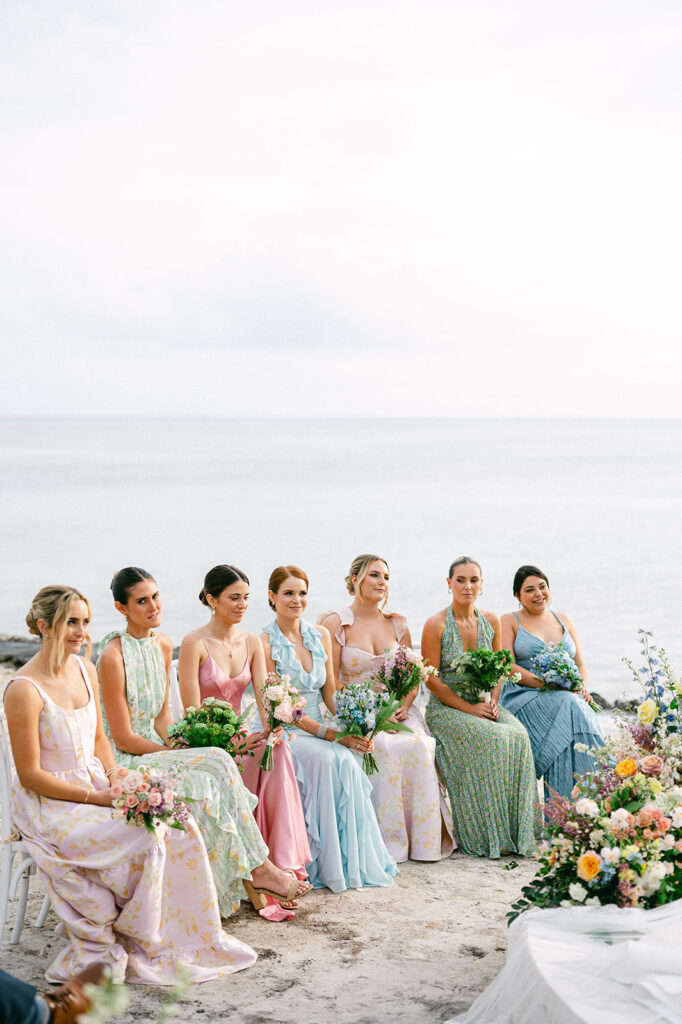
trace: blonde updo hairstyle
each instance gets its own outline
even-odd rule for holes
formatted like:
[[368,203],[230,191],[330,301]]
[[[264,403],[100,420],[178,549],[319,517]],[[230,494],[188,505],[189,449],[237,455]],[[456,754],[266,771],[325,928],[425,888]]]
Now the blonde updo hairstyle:
[[[307,588],[309,588],[309,581],[305,572],[300,568],[294,565],[288,565],[275,568],[271,573],[268,584],[268,591],[276,595],[286,579],[293,577],[304,582]],[[268,604],[273,611],[276,610],[274,602],[268,596]]]
[[[52,671],[59,669],[65,660],[64,641],[66,627],[73,603],[79,600],[86,604],[90,618],[91,610],[89,602],[85,596],[73,587],[55,585],[42,588],[34,597],[30,610],[26,616],[26,623],[31,634],[45,639],[38,626],[38,621],[43,619],[49,629],[52,643],[49,659],[49,666]],[[86,633],[86,656],[89,656],[91,647],[90,638]]]
[[[348,592],[351,596],[359,596],[362,600],[361,584],[367,574],[369,568],[372,563],[379,561],[386,565],[388,569],[388,564],[384,558],[375,554],[364,554],[356,557],[352,562],[347,576],[345,577],[345,581]],[[382,604],[382,608],[385,606],[388,600],[388,591]],[[356,583],[353,582],[353,576],[356,576]]]

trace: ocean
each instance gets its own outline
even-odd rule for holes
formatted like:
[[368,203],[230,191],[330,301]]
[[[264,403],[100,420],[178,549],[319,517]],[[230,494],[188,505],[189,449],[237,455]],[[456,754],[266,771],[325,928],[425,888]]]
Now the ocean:
[[682,668],[682,589],[679,534],[682,522],[682,420],[418,419],[75,419],[4,419],[0,419],[0,566],[0,633],[26,634],[24,618],[34,592],[47,583],[68,583],[87,593],[93,608],[92,636],[96,640],[121,623],[108,587],[113,572],[127,564],[141,565],[155,576],[164,601],[163,628],[176,642],[207,619],[198,597],[206,570],[223,561],[239,566],[251,579],[251,599],[245,627],[256,632],[272,618],[266,598],[268,573],[278,564],[302,565],[311,580],[307,618],[348,604],[344,578],[354,555],[372,551],[387,560],[391,573],[390,608],[405,614],[416,642],[426,617],[447,604],[446,574],[450,562],[461,553],[475,557],[483,567],[484,592],[478,606],[501,613],[517,607],[510,588],[518,565],[538,564],[549,576],[554,608],[568,613],[576,625],[593,688],[611,698],[637,690],[621,657],[639,658],[638,628],[647,628],[668,652],[677,672]]

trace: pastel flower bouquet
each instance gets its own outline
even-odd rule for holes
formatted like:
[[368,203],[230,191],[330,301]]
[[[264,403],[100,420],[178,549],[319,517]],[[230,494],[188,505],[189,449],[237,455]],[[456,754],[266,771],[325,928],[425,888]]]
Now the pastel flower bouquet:
[[384,659],[379,667],[370,678],[373,684],[380,690],[386,691],[395,699],[402,703],[409,694],[436,671],[432,666],[427,666],[421,657],[409,647],[400,644],[396,647],[386,651]]
[[128,771],[126,775],[117,779],[111,786],[113,808],[124,815],[128,821],[144,826],[151,833],[161,824],[184,831],[189,814],[186,799],[177,796],[179,780],[175,773],[162,771],[142,764],[138,769]]
[[235,757],[240,754],[253,756],[252,752],[241,749],[248,732],[242,727],[249,710],[239,715],[229,702],[210,697],[204,700],[199,708],[188,707],[183,718],[179,720],[169,728],[168,733],[174,747],[178,748],[201,747],[218,747]]
[[510,673],[513,658],[509,649],[496,652],[485,649],[479,649],[472,651],[466,651],[454,658],[450,666],[456,677],[458,694],[473,705],[486,700],[500,681],[516,681],[520,676]]
[[299,723],[303,716],[306,703],[305,699],[301,697],[297,688],[292,685],[290,675],[284,674],[279,678],[276,673],[269,673],[266,678],[263,690],[262,699],[265,712],[271,730],[262,756],[258,765],[265,771],[271,770],[273,765],[273,748],[276,742],[274,730],[278,725]]
[[[334,739],[338,741],[348,736],[363,737],[372,737],[383,731],[413,731],[406,726],[392,718],[401,703],[390,694],[376,692],[369,678],[361,682],[349,684],[335,695],[336,713],[344,727]],[[378,764],[372,753],[366,752],[363,756],[363,769],[369,775],[378,771]]]
[[537,852],[539,871],[509,915],[511,920],[532,906],[545,907],[614,904],[624,907],[651,908],[682,897],[682,723],[681,708],[682,688],[673,676],[666,659],[649,640],[651,634],[641,631],[646,666],[638,672],[627,662],[644,687],[645,697],[634,723],[620,716],[618,733],[608,738],[603,748],[593,752],[596,768],[579,779],[570,800],[556,795],[545,807],[548,836]]
[[[576,693],[580,693],[584,684],[576,663],[561,642],[555,645],[546,644],[540,652],[531,659],[531,667],[532,673],[543,681],[540,691],[563,689]],[[597,713],[601,710],[600,706],[590,698],[587,703]]]

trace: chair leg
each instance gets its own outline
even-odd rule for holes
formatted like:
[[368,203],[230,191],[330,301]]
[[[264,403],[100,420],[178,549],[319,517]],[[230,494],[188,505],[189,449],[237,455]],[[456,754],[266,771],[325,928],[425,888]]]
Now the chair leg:
[[14,853],[10,848],[9,842],[0,851],[0,944],[3,940],[8,908]]
[[49,896],[46,894],[44,898],[40,912],[36,921],[36,927],[41,928],[44,926],[51,906]]

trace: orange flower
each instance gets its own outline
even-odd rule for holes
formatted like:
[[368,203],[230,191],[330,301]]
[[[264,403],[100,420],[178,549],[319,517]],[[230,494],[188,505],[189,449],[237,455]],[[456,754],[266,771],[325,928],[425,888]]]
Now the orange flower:
[[602,863],[601,859],[594,851],[588,851],[579,857],[577,863],[577,873],[580,878],[586,881],[592,881],[600,871]]
[[626,758],[618,763],[614,769],[620,778],[626,778],[632,775],[634,775],[637,770],[637,766],[635,760],[632,758]]

